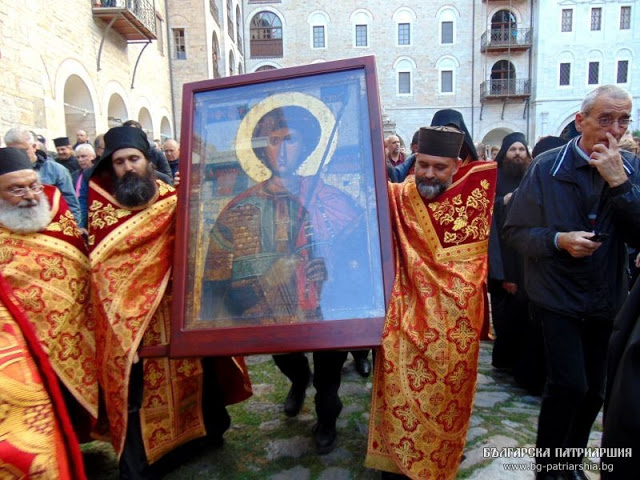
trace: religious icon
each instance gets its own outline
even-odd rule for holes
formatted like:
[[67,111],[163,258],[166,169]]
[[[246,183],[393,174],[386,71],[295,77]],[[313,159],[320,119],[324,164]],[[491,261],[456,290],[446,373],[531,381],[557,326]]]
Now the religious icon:
[[190,140],[188,168],[181,167],[188,187],[182,191],[176,260],[184,253],[183,261],[176,262],[172,353],[215,354],[293,351],[323,348],[369,346],[377,343],[386,308],[386,288],[391,282],[388,264],[390,259],[388,229],[381,221],[386,221],[386,186],[382,169],[380,121],[375,84],[370,78],[373,58],[360,59],[237,77],[230,87],[226,78],[194,85],[192,92],[192,115],[183,126],[183,137]]

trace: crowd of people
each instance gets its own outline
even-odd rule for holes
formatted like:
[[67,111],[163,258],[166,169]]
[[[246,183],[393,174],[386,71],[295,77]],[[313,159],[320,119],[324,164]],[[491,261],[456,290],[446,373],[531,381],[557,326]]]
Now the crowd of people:
[[[640,163],[636,144],[627,140],[632,104],[629,93],[615,86],[601,86],[587,94],[575,119],[578,135],[572,138],[544,137],[531,150],[525,134],[513,131],[496,148],[475,144],[459,111],[438,110],[428,126],[418,128],[406,153],[395,134],[384,140],[395,273],[380,345],[374,352],[370,426],[365,465],[382,471],[382,478],[454,479],[463,455],[475,395],[480,339],[493,338],[493,367],[510,370],[521,386],[542,397],[537,433],[536,480],[587,479],[581,467],[591,428],[604,403],[603,448],[640,449],[637,367],[640,286],[629,287],[640,244]],[[170,451],[193,442],[219,448],[232,421],[225,407],[252,396],[249,374],[242,356],[170,358],[171,288],[180,157],[180,143],[170,138],[160,148],[149,142],[139,122],[129,121],[89,141],[85,131],[78,131],[74,146],[66,136],[54,139],[55,159],[41,136],[19,126],[7,131],[0,152],[0,395],[3,411],[0,427],[0,465],[8,465],[17,478],[85,479],[80,443],[107,437],[118,455],[121,479],[160,479],[153,465]],[[321,320],[320,298],[341,301],[337,291],[357,293],[366,272],[357,269],[337,287],[328,278],[334,261],[358,267],[360,258],[336,257],[340,242],[357,247],[361,211],[348,195],[336,188],[296,173],[320,140],[322,127],[312,110],[284,104],[265,113],[256,124],[254,154],[269,175],[226,205],[211,229],[203,279],[202,309],[247,318],[291,316],[309,321]],[[336,422],[343,406],[338,393],[346,350],[313,351],[313,374],[305,353],[274,354],[274,362],[292,383],[282,409],[290,417],[298,415],[310,383],[314,384],[317,421],[312,433],[318,455],[330,453],[339,441]],[[632,457],[604,454],[603,459],[615,467],[602,473],[602,479],[634,478]],[[280,271],[279,279],[243,275],[236,265],[259,255],[262,272]],[[367,350],[352,352],[360,374],[371,374]]]

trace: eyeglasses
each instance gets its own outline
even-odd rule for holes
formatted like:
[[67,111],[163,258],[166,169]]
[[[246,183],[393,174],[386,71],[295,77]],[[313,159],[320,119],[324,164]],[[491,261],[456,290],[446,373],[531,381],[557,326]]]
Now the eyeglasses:
[[597,121],[600,127],[607,128],[616,123],[622,128],[626,128],[633,122],[629,117],[625,117],[616,119],[610,116],[597,117]]
[[44,186],[40,183],[34,183],[27,187],[11,187],[5,191],[11,195],[19,197],[23,197],[29,193],[38,194],[44,190]]

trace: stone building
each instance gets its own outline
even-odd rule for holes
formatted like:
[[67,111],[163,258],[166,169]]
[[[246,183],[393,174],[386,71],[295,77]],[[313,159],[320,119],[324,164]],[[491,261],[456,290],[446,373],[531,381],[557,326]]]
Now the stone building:
[[244,25],[241,0],[167,0],[167,7],[169,23],[171,70],[177,134],[180,134],[182,103],[182,86],[187,83],[244,73]]
[[0,85],[0,136],[10,128],[18,126],[30,128],[49,139],[48,148],[53,149],[52,137],[67,136],[74,142],[77,129],[86,130],[91,140],[98,134],[129,119],[137,120],[142,124],[150,139],[175,136],[166,27],[167,14],[164,0],[60,0],[53,2],[42,0],[0,0],[0,58],[2,74]]
[[[536,74],[532,99],[533,136],[529,141],[534,141],[541,136],[560,135],[573,121],[583,99],[588,92],[599,85],[616,84],[626,89],[633,97],[632,119],[640,119],[640,7],[640,2],[636,0],[615,0],[595,2],[585,1],[535,0],[534,21],[537,26],[534,39],[535,45],[532,63]],[[631,129],[639,129],[638,125],[632,123]]]

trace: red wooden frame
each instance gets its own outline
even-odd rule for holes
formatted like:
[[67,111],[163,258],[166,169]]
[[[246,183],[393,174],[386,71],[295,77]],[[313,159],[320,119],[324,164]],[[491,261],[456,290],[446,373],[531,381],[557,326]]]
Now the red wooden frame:
[[194,110],[196,106],[196,97],[200,94],[217,90],[230,92],[239,87],[258,85],[271,92],[276,87],[274,83],[284,80],[295,85],[296,81],[316,76],[320,82],[323,75],[338,72],[361,71],[364,77],[366,104],[368,108],[371,158],[370,165],[373,172],[380,255],[376,262],[380,265],[385,312],[389,300],[393,277],[393,258],[388,207],[387,189],[380,107],[374,56],[363,57],[216,79],[184,85],[180,165],[181,181],[179,193],[173,279],[173,304],[170,355],[175,357],[199,355],[208,356],[309,351],[329,349],[357,349],[379,345],[384,321],[384,314],[371,318],[359,318],[290,324],[226,326],[190,326],[187,311],[188,298],[193,292],[188,291],[190,268],[188,258],[190,246],[189,229],[190,221],[190,199],[194,186],[190,184],[192,177],[192,153],[198,146],[194,144]]

